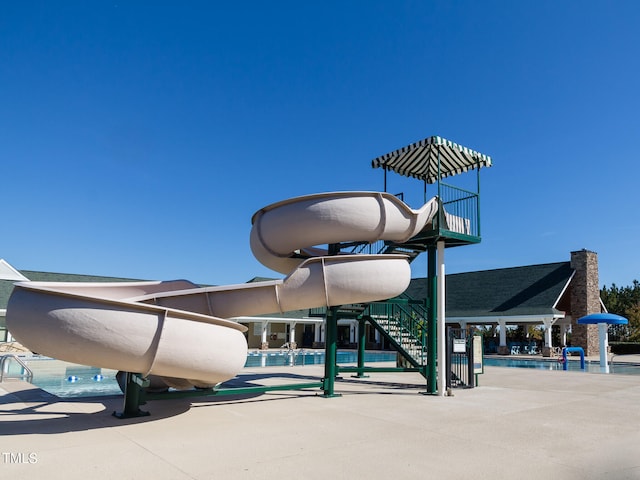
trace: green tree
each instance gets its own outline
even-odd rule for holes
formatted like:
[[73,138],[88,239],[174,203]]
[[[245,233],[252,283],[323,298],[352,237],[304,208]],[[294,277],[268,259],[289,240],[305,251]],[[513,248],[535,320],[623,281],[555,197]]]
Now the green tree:
[[626,317],[629,321],[628,330],[629,338],[628,336],[628,341],[635,342],[640,342],[640,304],[636,304],[626,309]]
[[622,287],[612,284],[611,287],[604,287],[601,291],[601,298],[609,313],[617,314],[626,317],[629,321],[629,325],[612,326],[610,330],[612,340],[633,342],[640,341],[640,281],[634,280],[631,286]]

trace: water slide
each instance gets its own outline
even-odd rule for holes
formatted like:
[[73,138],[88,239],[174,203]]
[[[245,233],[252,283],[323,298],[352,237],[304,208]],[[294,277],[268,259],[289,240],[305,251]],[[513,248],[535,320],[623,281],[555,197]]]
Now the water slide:
[[138,373],[155,379],[156,384],[180,388],[213,386],[234,377],[244,366],[247,352],[246,327],[233,321],[233,317],[284,312],[294,310],[382,300],[400,295],[407,287],[412,273],[405,255],[329,255],[319,246],[348,241],[369,242],[389,240],[401,243],[410,239],[432,222],[439,206],[435,197],[415,211],[391,194],[376,192],[334,192],[297,197],[264,207],[253,215],[250,242],[254,255],[264,265],[287,276],[281,280],[215,287],[200,287],[186,280],[141,282],[74,283],[66,282],[17,282],[9,300],[6,316],[7,326],[14,338],[35,352],[74,363]]

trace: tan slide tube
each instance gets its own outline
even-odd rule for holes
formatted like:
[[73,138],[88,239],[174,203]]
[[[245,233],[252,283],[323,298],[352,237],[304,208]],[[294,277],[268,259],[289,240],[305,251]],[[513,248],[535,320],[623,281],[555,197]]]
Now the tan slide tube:
[[403,242],[414,236],[432,221],[438,207],[434,198],[418,210],[413,210],[394,196],[377,192],[333,192],[299,197],[270,205],[258,211],[252,218],[251,247],[257,259],[270,268],[288,275],[282,280],[218,287],[200,288],[187,281],[159,282],[82,283],[21,282],[16,283],[7,308],[7,326],[16,339],[35,352],[72,362],[157,376],[187,379],[187,384],[209,386],[232,378],[245,365],[247,346],[244,336],[245,327],[227,319],[240,316],[274,313],[315,307],[367,302],[394,297],[403,292],[409,284],[411,273],[407,258],[402,255],[347,255],[311,257],[326,252],[316,246],[346,241],[374,242],[381,239]]

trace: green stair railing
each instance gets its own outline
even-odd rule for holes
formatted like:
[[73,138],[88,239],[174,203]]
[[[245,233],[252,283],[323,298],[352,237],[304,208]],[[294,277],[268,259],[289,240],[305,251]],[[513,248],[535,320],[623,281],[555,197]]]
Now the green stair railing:
[[[423,304],[408,298],[401,298],[366,304],[346,305],[339,307],[337,311],[339,318],[365,318],[386,339],[387,343],[391,345],[414,367],[426,376],[426,367],[428,362],[427,321],[427,310]],[[311,309],[309,312],[310,316],[324,316],[328,310],[324,307]]]
[[394,347],[409,363],[418,368],[424,374],[424,368],[427,364],[426,310],[420,304],[412,304],[408,302],[389,301],[370,303],[365,313],[372,324]]
[[372,243],[364,242],[354,242],[350,243],[340,244],[341,248],[348,249],[346,253],[353,254],[379,254],[384,252],[385,247],[385,243],[382,239]]

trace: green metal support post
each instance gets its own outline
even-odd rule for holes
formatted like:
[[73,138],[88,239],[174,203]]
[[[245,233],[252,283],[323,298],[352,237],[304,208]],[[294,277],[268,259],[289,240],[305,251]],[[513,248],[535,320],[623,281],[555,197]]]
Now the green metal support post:
[[436,256],[437,251],[435,246],[429,246],[427,250],[428,254],[428,277],[427,281],[428,289],[427,293],[428,297],[427,338],[428,336],[427,357],[427,394],[436,394],[437,388],[437,307]]
[[146,416],[150,413],[139,409],[139,405],[144,403],[143,397],[144,393],[143,389],[149,385],[149,381],[141,377],[141,375],[136,373],[126,372],[124,399],[124,408],[122,412],[113,412],[113,416],[122,419]]
[[341,395],[334,392],[335,379],[337,371],[336,361],[337,357],[337,313],[338,307],[333,306],[327,309],[326,319],[325,350],[325,373],[323,381],[324,398],[340,397]]
[[363,318],[359,318],[358,323],[358,351],[357,364],[358,370],[356,378],[368,378],[368,376],[364,374],[364,361],[366,342],[366,320]]

